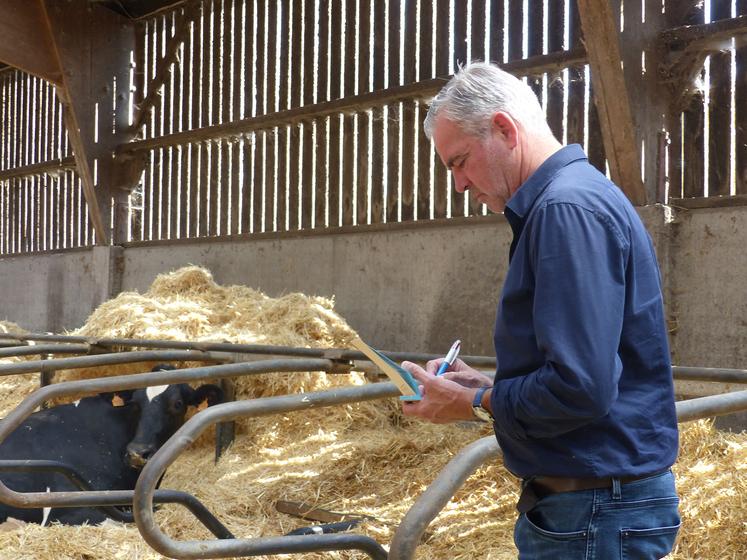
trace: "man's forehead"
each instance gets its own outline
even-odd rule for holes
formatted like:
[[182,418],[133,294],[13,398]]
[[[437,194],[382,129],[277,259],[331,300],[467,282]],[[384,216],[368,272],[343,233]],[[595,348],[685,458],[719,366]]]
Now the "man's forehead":
[[468,148],[471,137],[464,132],[461,127],[452,121],[444,117],[440,117],[434,122],[433,139],[436,150],[444,163],[448,167],[455,162],[451,161],[464,153]]

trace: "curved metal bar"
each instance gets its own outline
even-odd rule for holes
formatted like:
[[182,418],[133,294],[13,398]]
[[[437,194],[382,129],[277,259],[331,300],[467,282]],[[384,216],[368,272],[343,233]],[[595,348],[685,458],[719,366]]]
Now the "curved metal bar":
[[224,362],[225,358],[218,357],[211,353],[193,350],[188,351],[180,350],[154,350],[152,351],[144,351],[124,352],[98,355],[74,357],[45,360],[37,360],[0,365],[0,376],[27,373],[55,371],[62,369],[76,369],[109,365],[153,361],[193,361]]
[[676,403],[677,416],[679,422],[685,422],[714,416],[718,416],[732,413],[747,410],[747,391],[738,391],[727,393],[680,401]]
[[466,480],[478,467],[487,461],[498,458],[501,452],[495,436],[487,436],[468,445],[455,456],[441,471],[438,476],[428,487],[409,510],[399,525],[391,543],[388,560],[399,560],[413,558],[417,546],[430,523],[440,512]]
[[[234,538],[233,534],[194,496],[185,492],[159,489],[154,494],[154,503],[179,503],[191,511],[199,521],[219,539]],[[48,472],[57,473],[65,477],[82,491],[93,491],[89,483],[71,466],[58,461],[38,460],[0,460],[0,472]],[[134,518],[132,513],[119,509],[113,505],[91,506],[110,518],[123,523],[134,523]],[[127,503],[115,505],[133,506],[131,498]]]
[[[30,394],[0,423],[0,443],[27,418],[36,408],[49,399],[73,395],[88,395],[111,391],[177,383],[184,383],[271,372],[323,371],[334,368],[335,364],[329,360],[308,359],[304,360],[283,359],[258,362],[219,365],[177,370],[152,372],[86,380],[65,382],[46,386]],[[131,503],[133,491],[118,491],[27,493],[16,492],[10,489],[0,481],[0,501],[12,506],[27,508],[81,506],[118,505]]]
[[[494,436],[488,436],[468,446],[452,459],[410,509],[403,519],[394,536],[390,547],[389,560],[408,560],[414,557],[415,551],[422,535],[430,523],[453,496],[467,478],[484,462],[499,456],[500,451]],[[676,402],[678,422],[682,422],[747,410],[747,391],[729,393]],[[700,372],[703,368],[692,368]]]
[[0,358],[34,355],[51,354],[88,354],[92,348],[89,344],[43,344],[41,345],[29,345],[9,347],[0,349]]
[[181,558],[210,558],[329,550],[356,549],[362,550],[374,558],[387,559],[386,551],[372,539],[359,535],[339,535],[331,534],[214,541],[175,541],[163,533],[155,523],[152,510],[152,493],[159,478],[170,464],[205,430],[211,425],[240,418],[264,416],[280,413],[399,396],[399,391],[393,383],[378,383],[371,385],[344,388],[322,392],[290,395],[219,404],[208,408],[192,417],[154,454],[143,469],[136,485],[133,503],[134,516],[139,529],[147,543],[158,552],[166,556]]
[[747,370],[729,369],[673,366],[673,375],[676,380],[685,380],[730,383],[747,383]]
[[[55,473],[62,475],[75,486],[84,491],[91,491],[92,489],[88,483],[72,466],[58,461],[44,460],[0,460],[0,472],[32,472]],[[132,514],[111,506],[100,506],[95,508],[108,517],[120,522],[129,523],[134,521]]]
[[[222,343],[218,342],[195,342],[164,340],[138,339],[98,338],[80,336],[54,335],[32,333],[21,335],[13,335],[5,333],[0,333],[0,340],[7,339],[23,341],[45,341],[86,343],[99,347],[140,347],[178,349],[190,349],[206,351],[257,354],[272,356],[290,356],[344,360],[355,360],[368,361],[367,357],[359,351],[346,349],[305,348],[267,345]],[[396,361],[408,360],[415,362],[423,362],[442,357],[440,354],[395,352],[385,351],[386,355]],[[473,366],[495,368],[495,358],[480,356],[468,356],[464,355],[459,357],[467,363]]]

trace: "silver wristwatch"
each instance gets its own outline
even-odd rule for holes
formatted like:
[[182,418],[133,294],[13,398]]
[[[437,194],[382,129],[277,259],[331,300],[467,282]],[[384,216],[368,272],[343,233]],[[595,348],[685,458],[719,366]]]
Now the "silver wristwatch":
[[482,406],[482,400],[483,394],[487,391],[492,389],[492,387],[481,387],[477,392],[473,400],[472,407],[473,413],[476,418],[482,421],[487,422],[493,422],[494,419],[491,413]]

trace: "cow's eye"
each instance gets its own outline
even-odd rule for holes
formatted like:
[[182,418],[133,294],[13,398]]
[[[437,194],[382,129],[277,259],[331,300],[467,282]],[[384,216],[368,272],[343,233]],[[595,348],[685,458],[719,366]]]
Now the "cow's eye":
[[177,400],[173,402],[173,405],[176,410],[181,410],[184,406],[184,404],[182,400]]

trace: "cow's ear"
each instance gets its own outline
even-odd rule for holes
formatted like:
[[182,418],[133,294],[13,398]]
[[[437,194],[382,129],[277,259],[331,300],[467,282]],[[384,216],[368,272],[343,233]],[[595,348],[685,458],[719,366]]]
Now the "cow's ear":
[[114,407],[120,407],[125,406],[131,402],[134,391],[132,390],[125,390],[109,393],[104,393],[99,395],[107,401]]
[[196,407],[200,410],[213,405],[219,403],[223,400],[223,392],[221,388],[212,384],[206,384],[201,386],[191,393],[188,404]]

